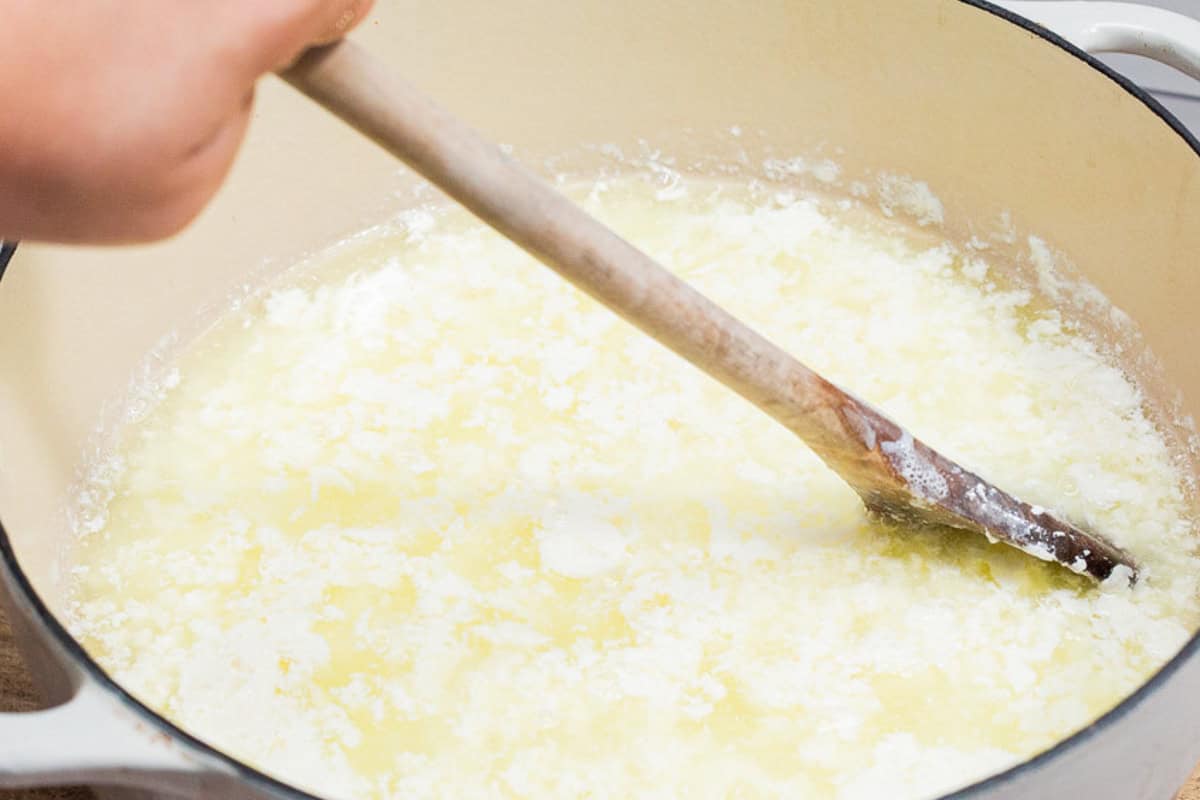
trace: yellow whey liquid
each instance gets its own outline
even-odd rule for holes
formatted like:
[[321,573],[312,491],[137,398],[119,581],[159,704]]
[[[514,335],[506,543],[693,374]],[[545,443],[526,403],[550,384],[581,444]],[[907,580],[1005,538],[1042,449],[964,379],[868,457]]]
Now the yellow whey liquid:
[[754,192],[740,185],[685,181],[667,192],[633,177],[595,186],[585,204],[640,246],[819,371],[878,405],[931,444],[1010,491],[1107,535],[1140,559],[1144,578],[1134,589],[1103,588],[974,535],[932,530],[886,530],[867,519],[858,497],[785,430],[457,211],[416,213],[329,250],[290,281],[233,313],[177,362],[154,409],[130,424],[84,492],[74,573],[73,628],[108,671],[145,701],[194,734],[279,778],[337,798],[921,798],[955,789],[1023,760],[1090,722],[1151,676],[1200,624],[1199,571],[1186,485],[1129,379],[1027,292],[1003,288],[980,257],[865,224],[811,198]]

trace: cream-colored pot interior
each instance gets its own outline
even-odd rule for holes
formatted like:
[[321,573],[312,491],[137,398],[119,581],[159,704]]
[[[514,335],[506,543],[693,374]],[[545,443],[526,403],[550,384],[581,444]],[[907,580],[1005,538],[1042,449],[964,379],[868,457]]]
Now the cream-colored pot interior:
[[[598,156],[580,146],[614,144],[628,152],[660,147],[685,166],[702,156],[762,158],[820,153],[839,161],[848,180],[888,171],[925,180],[946,206],[945,234],[960,239],[992,229],[1006,212],[1016,230],[1039,234],[1069,256],[1092,281],[1138,322],[1171,383],[1183,391],[1184,412],[1200,418],[1200,327],[1192,314],[1200,305],[1200,159],[1184,137],[1125,88],[1080,58],[990,12],[959,0],[770,0],[749,4],[724,0],[698,5],[677,0],[513,0],[497,3],[383,1],[356,38],[411,80],[536,168],[548,157],[574,153],[562,163],[584,171]],[[408,171],[276,80],[263,84],[250,138],[229,184],[196,226],[173,241],[153,247],[98,250],[23,245],[0,285],[0,514],[21,566],[52,609],[60,604],[56,558],[62,544],[64,498],[104,408],[118,401],[148,354],[172,331],[187,332],[247,282],[413,203]]]

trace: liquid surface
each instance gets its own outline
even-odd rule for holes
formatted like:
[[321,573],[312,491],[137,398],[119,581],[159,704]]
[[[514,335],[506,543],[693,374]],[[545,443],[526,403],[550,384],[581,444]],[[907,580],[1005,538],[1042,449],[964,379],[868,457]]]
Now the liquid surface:
[[996,287],[986,262],[846,219],[809,198],[755,195],[740,186],[685,182],[666,192],[632,178],[595,187],[586,200],[590,210],[816,369],[884,409],[920,437],[1006,489],[1107,535],[1141,560],[1144,580],[1133,590],[1100,590],[1060,569],[967,534],[882,529],[868,520],[857,497],[784,429],[459,213],[419,213],[325,253],[304,276],[229,318],[180,361],[158,406],[130,427],[85,494],[74,578],[73,627],[104,667],[145,701],[202,738],[287,781],[334,797],[693,797],[920,798],[952,790],[1023,760],[1090,722],[1147,679],[1200,624],[1196,560],[1184,486],[1133,385],[1027,293]]

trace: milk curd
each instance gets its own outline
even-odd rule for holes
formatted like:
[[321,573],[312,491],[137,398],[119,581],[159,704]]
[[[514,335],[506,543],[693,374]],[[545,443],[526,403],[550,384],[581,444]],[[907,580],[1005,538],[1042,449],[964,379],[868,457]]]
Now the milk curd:
[[1024,760],[1094,720],[1150,677],[1200,624],[1192,495],[1173,454],[1147,417],[1139,387],[1051,308],[1001,280],[985,258],[813,197],[689,179],[663,189],[638,177],[600,183],[579,195],[592,212],[817,370],[881,407],[922,439],[1006,489],[1106,535],[1140,559],[1144,578],[1134,589],[1104,588],[970,533],[882,528],[868,519],[857,496],[783,428],[458,211],[419,211],[337,246],[229,315],[181,357],[157,388],[162,399],[126,427],[81,491],[70,625],[107,671],[141,699],[193,734],[282,780],[334,798],[924,798],[955,789]]

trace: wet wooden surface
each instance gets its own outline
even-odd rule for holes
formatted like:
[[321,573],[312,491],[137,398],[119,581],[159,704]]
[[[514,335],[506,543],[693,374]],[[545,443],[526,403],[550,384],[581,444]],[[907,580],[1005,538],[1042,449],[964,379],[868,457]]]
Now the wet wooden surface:
[[[2,610],[0,610],[0,711],[23,711],[37,708],[37,699],[27,674],[13,646],[10,628]],[[34,791],[0,791],[0,800],[93,800],[93,795],[86,790],[72,788]]]

